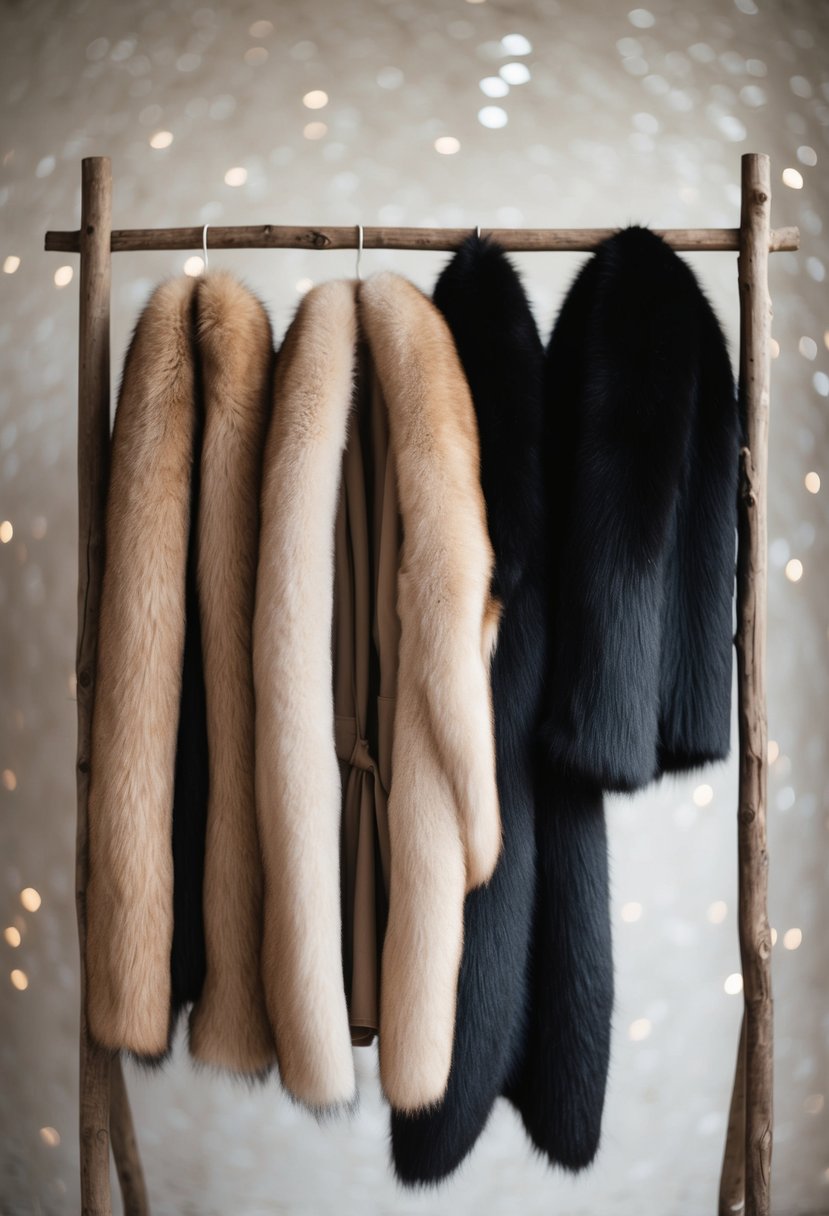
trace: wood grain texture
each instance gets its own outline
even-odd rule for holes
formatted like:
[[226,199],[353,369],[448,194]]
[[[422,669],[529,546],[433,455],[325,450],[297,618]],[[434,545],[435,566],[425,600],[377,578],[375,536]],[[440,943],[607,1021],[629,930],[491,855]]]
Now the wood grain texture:
[[86,984],[84,961],[86,930],[86,890],[89,860],[87,819],[90,765],[90,745],[99,608],[103,569],[104,520],[109,448],[110,351],[109,346],[111,261],[110,250],[111,212],[111,170],[108,158],[87,158],[82,161],[82,202],[80,240],[78,426],[78,627],[76,661],[77,701],[77,767],[76,905],[81,957],[80,1070],[79,1115],[82,1216],[109,1216],[111,1209],[109,1170],[109,1121],[111,1054],[91,1040],[85,1018]]
[[768,286],[768,242],[771,198],[769,157],[752,153],[742,157],[742,213],[738,268],[740,299],[740,386],[746,426],[746,445],[741,453],[737,587],[737,632],[739,756],[738,862],[739,872],[739,932],[744,991],[745,1048],[745,1216],[769,1216],[773,1112],[773,1013],[771,987],[771,939],[767,913],[768,861],[766,830],[767,788],[767,726],[765,670],[767,610],[767,473],[770,378],[771,303]]
[[[208,227],[207,249],[286,248],[316,250],[355,249],[359,246],[357,226],[311,228],[299,226],[263,226]],[[615,233],[616,229],[488,229],[481,229],[481,235],[490,237],[510,252],[557,251],[588,252]],[[452,251],[458,248],[473,230],[468,228],[413,228],[363,227],[363,249],[376,249]],[[113,252],[203,249],[203,227],[184,228],[126,229],[112,231],[111,248]],[[655,229],[658,234],[677,251],[733,251],[739,249],[740,229]],[[79,251],[79,232],[46,232],[44,248],[48,251],[75,252]],[[799,246],[799,229],[787,227],[768,233],[768,251],[796,250]]]
[[110,1091],[111,1108],[110,1115],[112,1148],[119,1180],[124,1216],[149,1216],[149,1204],[145,1181],[120,1057],[116,1056],[112,1061]]

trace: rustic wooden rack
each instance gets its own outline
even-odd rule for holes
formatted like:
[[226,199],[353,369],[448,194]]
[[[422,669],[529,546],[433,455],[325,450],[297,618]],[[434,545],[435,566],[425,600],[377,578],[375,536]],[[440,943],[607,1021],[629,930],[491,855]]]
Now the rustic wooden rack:
[[[770,229],[770,160],[764,153],[742,156],[740,227],[660,231],[677,251],[738,251],[740,330],[739,385],[747,422],[746,444],[741,453],[737,587],[737,635],[739,746],[738,848],[739,883],[739,938],[743,973],[744,1009],[719,1192],[718,1216],[730,1216],[744,1208],[748,1216],[769,1216],[772,1136],[772,1052],[771,939],[767,916],[767,846],[766,839],[767,729],[765,670],[767,570],[767,461],[770,377],[771,306],[768,283],[768,253],[799,248],[797,228]],[[126,1216],[147,1216],[149,1205],[120,1059],[90,1039],[84,1016],[88,793],[90,770],[90,729],[95,688],[97,632],[103,565],[104,520],[110,441],[110,316],[111,252],[202,248],[203,228],[112,230],[110,160],[97,156],[82,161],[81,225],[79,231],[46,233],[45,249],[80,254],[78,429],[79,572],[77,656],[77,852],[76,897],[81,956],[80,1093],[80,1163],[83,1216],[111,1216],[109,1153],[111,1143]],[[358,247],[358,230],[354,227],[210,227],[208,244],[214,248],[264,248],[339,249]],[[485,232],[509,251],[590,251],[613,229],[489,229]],[[452,251],[468,236],[468,229],[363,228],[361,247]]]

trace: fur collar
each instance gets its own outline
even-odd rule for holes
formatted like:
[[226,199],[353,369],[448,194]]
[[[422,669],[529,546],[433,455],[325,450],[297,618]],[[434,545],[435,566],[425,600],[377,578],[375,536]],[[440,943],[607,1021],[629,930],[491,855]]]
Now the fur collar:
[[429,301],[406,280],[386,272],[363,283],[331,282],[308,293],[278,355],[273,418],[267,442],[262,497],[262,527],[254,631],[257,808],[265,871],[263,973],[283,1083],[296,1098],[317,1109],[350,1103],[354,1097],[354,1074],[342,977],[340,898],[340,780],[334,745],[330,643],[333,587],[332,549],[342,458],[351,420],[358,335],[365,337],[387,405],[404,534],[398,590],[401,633],[389,817],[391,845],[390,908],[383,958],[380,1041],[382,1082],[393,1103],[412,1108],[438,1099],[445,1088],[451,1057],[464,892],[492,875],[500,845],[488,671],[497,615],[489,594],[492,559],[478,477],[477,438],[470,396],[447,329]]

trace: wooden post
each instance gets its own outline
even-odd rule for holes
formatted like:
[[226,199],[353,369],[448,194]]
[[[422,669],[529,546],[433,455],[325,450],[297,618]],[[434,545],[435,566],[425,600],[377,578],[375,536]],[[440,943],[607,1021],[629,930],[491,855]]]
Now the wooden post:
[[745,1017],[743,1017],[741,1027],[736,1067],[730,1106],[719,1193],[718,1216],[733,1216],[743,1210],[745,1199]]
[[111,1102],[110,1116],[112,1148],[119,1180],[124,1216],[149,1216],[149,1202],[120,1057],[116,1055],[112,1059],[110,1090]]
[[76,902],[81,962],[80,1067],[80,1100],[79,1117],[82,1216],[110,1216],[109,1135],[111,1054],[90,1040],[85,1015],[85,988],[86,892],[89,853],[87,836],[91,725],[94,696],[98,619],[103,569],[104,521],[109,452],[111,221],[111,170],[109,158],[87,158],[82,161],[82,193],[80,242],[79,361],[78,400],[78,521],[79,543],[78,620],[76,666],[78,731],[77,750],[77,817]]
[[737,586],[737,636],[739,747],[738,863],[739,867],[739,933],[744,991],[745,1079],[745,1216],[769,1216],[773,1112],[773,1013],[771,989],[771,942],[767,911],[768,863],[766,832],[767,775],[767,733],[765,667],[767,606],[767,465],[770,383],[771,304],[768,286],[768,264],[771,198],[769,157],[758,153],[742,156],[742,202],[738,269],[740,300],[740,392],[745,421],[745,445],[741,452]]

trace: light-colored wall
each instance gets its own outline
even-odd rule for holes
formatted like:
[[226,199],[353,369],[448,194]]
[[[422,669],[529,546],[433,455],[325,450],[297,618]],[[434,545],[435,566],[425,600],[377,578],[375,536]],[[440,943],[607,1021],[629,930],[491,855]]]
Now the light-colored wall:
[[[76,1093],[77,971],[72,879],[74,818],[75,420],[77,280],[58,288],[53,276],[76,257],[42,253],[43,232],[79,223],[79,158],[105,152],[113,158],[115,226],[266,222],[398,224],[732,226],[738,222],[740,153],[761,149],[773,155],[774,223],[801,225],[803,251],[771,259],[776,341],[771,438],[769,703],[776,758],[770,773],[771,920],[779,935],[773,954],[777,1028],[775,1210],[783,1214],[829,1211],[827,863],[826,748],[828,332],[825,223],[829,121],[828,8],[816,0],[642,0],[648,11],[610,0],[395,0],[315,0],[293,3],[174,0],[164,6],[115,0],[32,0],[2,9],[0,259],[20,257],[17,271],[0,275],[0,519],[12,521],[13,537],[0,547],[2,679],[0,919],[23,934],[18,949],[0,940],[1,1211],[50,1214],[77,1210]],[[696,1216],[713,1210],[741,1007],[723,984],[739,967],[735,915],[735,767],[733,763],[610,805],[618,1003],[604,1143],[597,1167],[577,1181],[554,1175],[534,1159],[510,1110],[500,1108],[461,1177],[437,1193],[411,1197],[397,1191],[387,1168],[387,1120],[378,1098],[372,1054],[359,1054],[363,1107],[353,1122],[320,1128],[281,1096],[275,1082],[254,1092],[193,1072],[182,1050],[162,1075],[128,1072],[155,1213],[361,1213],[667,1213]],[[300,280],[353,274],[351,253],[215,252],[210,263],[238,270],[264,296],[280,336],[296,305]],[[187,254],[117,255],[113,281],[113,381],[139,306],[157,279],[180,271]],[[518,257],[544,336],[580,256],[542,254]],[[734,342],[737,307],[734,254],[692,258]],[[430,291],[444,256],[366,252],[362,270],[393,265]],[[485,98],[478,81],[514,61],[527,64],[532,78],[499,100]],[[502,106],[508,125],[487,130],[477,116],[486,104]],[[526,55],[508,54],[499,40],[519,32],[533,45]],[[330,103],[314,113],[301,100],[309,89],[325,89]],[[43,897],[38,912],[25,911],[19,893],[31,886]],[[433,141],[447,134],[461,141],[457,154],[439,155]],[[175,137],[167,149],[153,149],[149,139],[163,129]],[[232,166],[248,171],[243,187],[224,184]],[[802,174],[802,190],[782,184],[786,167]],[[816,496],[803,483],[809,471],[824,478]],[[303,135],[308,122],[326,123],[322,139]],[[784,932],[801,930],[799,948],[784,949]],[[803,563],[799,582],[785,574],[792,558]],[[11,969],[26,973],[26,990],[13,986]]]

